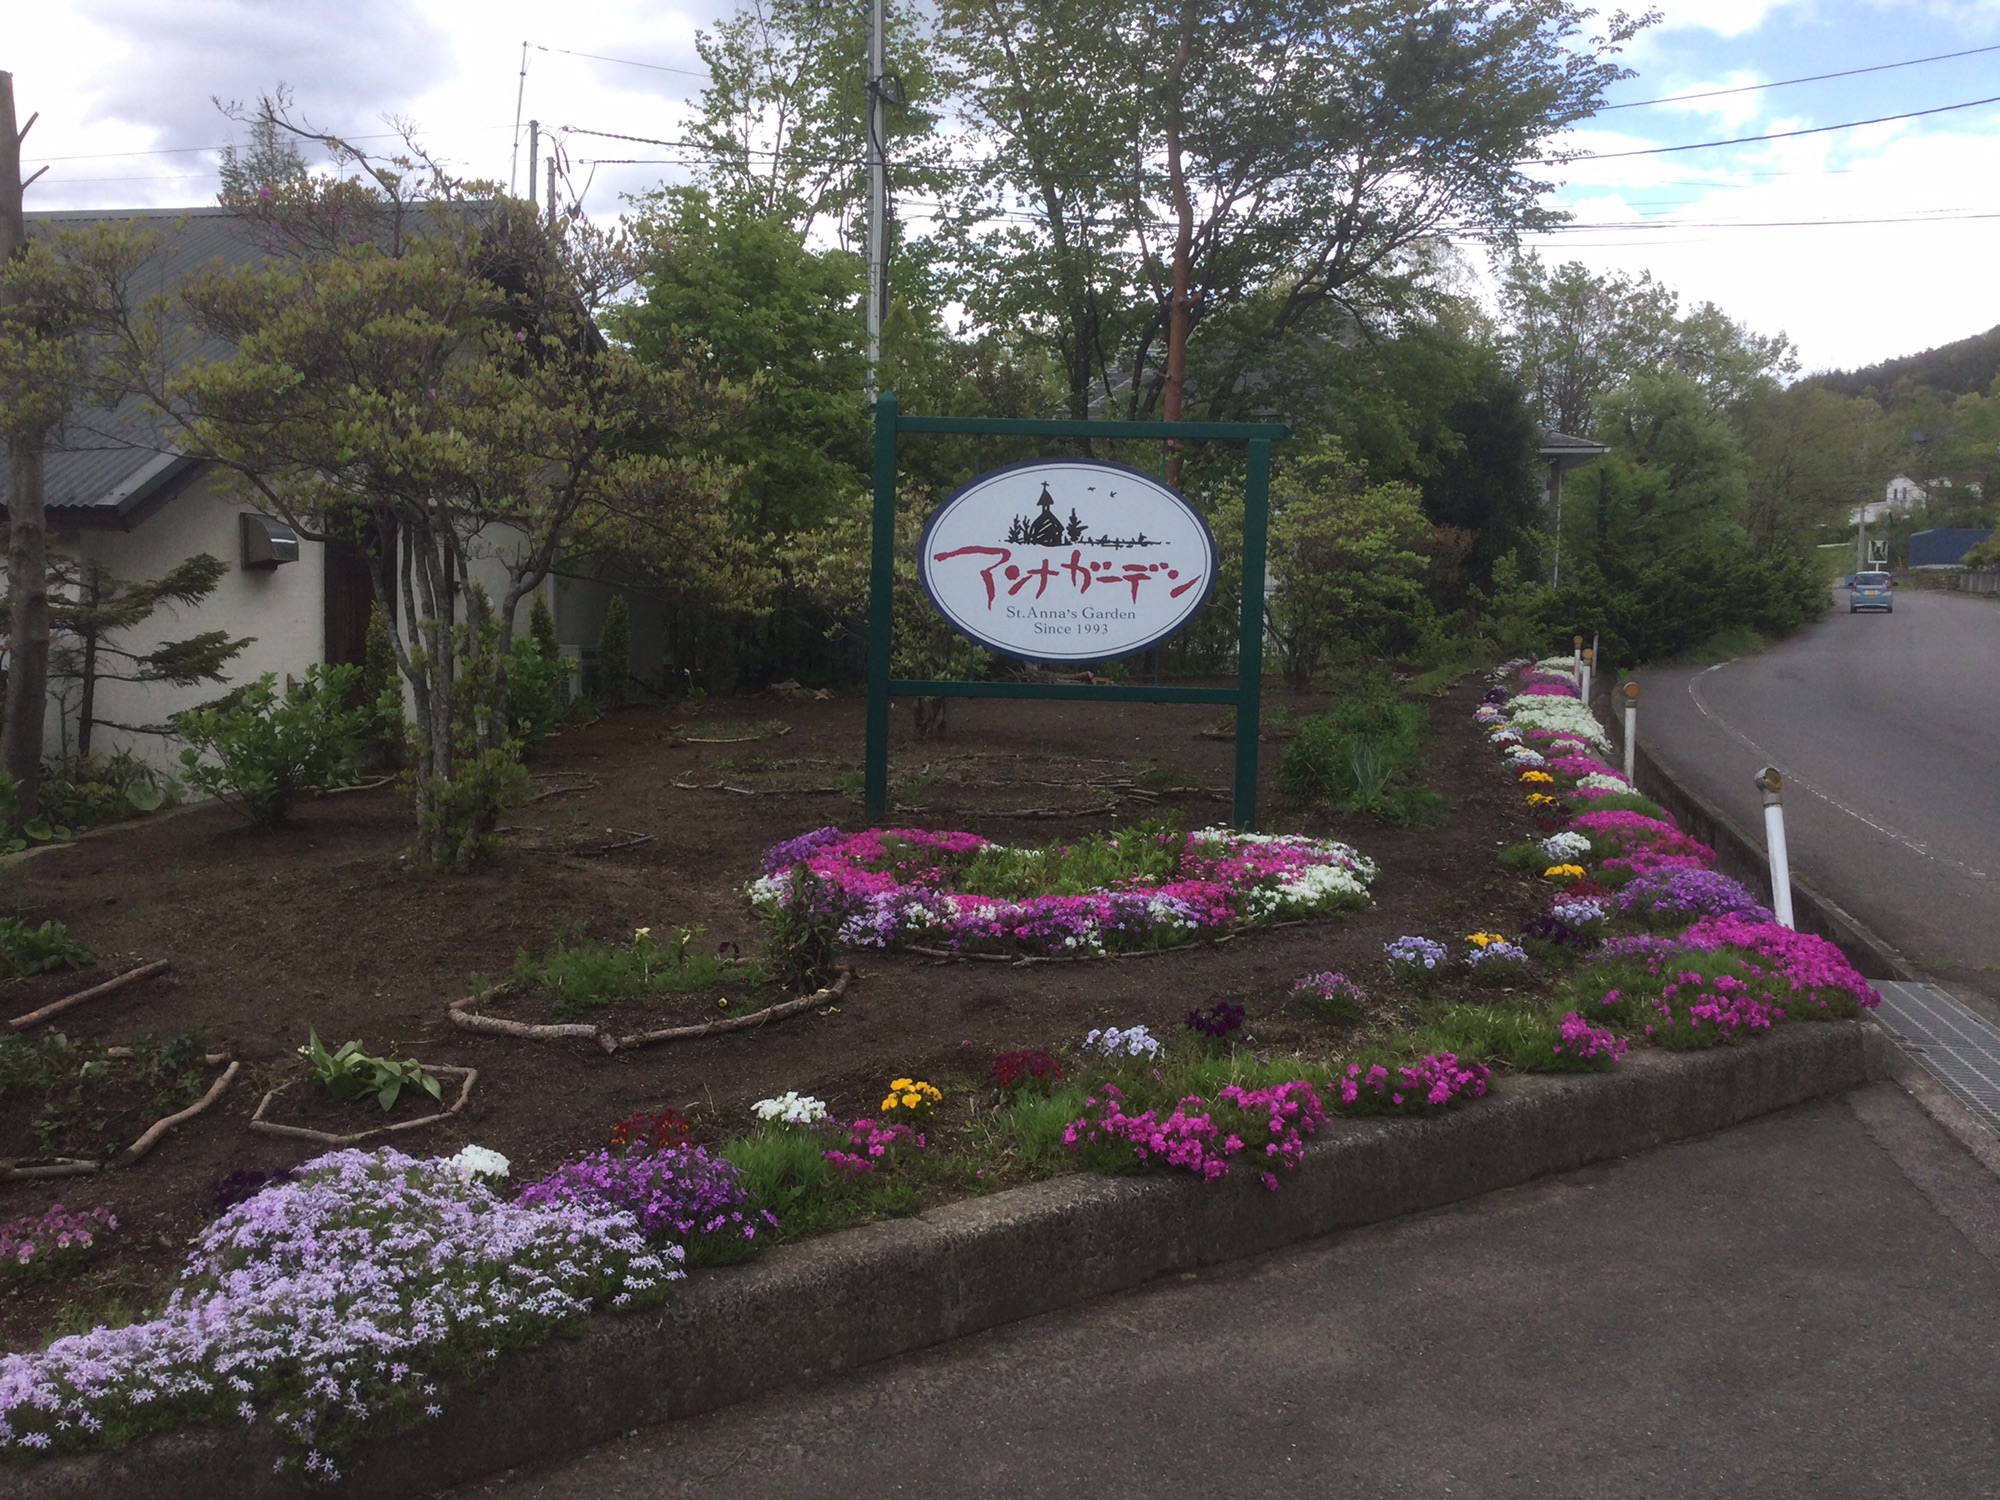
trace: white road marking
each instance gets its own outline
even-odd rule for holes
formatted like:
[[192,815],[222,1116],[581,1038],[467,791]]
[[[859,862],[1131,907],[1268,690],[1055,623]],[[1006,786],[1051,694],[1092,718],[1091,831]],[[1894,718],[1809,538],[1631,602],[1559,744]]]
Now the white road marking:
[[[1782,768],[1787,786],[1797,784],[1832,807],[1924,858],[1944,863],[1973,879],[1989,882],[1993,877],[1884,824],[1819,787],[1804,776],[1788,768]],[[1700,678],[1734,663],[1732,659],[1705,669],[1688,680],[1687,689],[1698,710],[1718,728],[1770,764],[1776,764],[1777,758],[1726,721],[1705,702],[1699,690]]]

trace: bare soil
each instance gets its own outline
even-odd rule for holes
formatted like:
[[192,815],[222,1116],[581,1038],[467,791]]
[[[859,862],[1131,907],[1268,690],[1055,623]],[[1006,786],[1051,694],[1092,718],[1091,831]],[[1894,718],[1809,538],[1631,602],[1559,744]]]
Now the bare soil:
[[[1381,865],[1373,911],[1158,956],[1023,966],[865,954],[841,1003],[769,1027],[608,1056],[594,1046],[469,1036],[448,1023],[446,1004],[579,929],[609,943],[685,925],[754,952],[758,933],[740,892],[767,846],[819,825],[860,826],[861,700],[750,700],[626,711],[551,738],[532,757],[541,798],[509,815],[502,857],[473,875],[443,878],[408,868],[411,806],[392,786],[312,799],[285,829],[263,830],[212,804],[124,825],[0,868],[0,897],[33,918],[58,917],[99,956],[95,969],[5,987],[0,1010],[11,1016],[149,959],[171,959],[170,973],[68,1012],[54,1026],[115,1045],[188,1031],[246,1064],[230,1096],[168,1138],[141,1165],[68,1180],[0,1185],[0,1222],[62,1204],[114,1209],[125,1229],[81,1275],[0,1292],[0,1342],[18,1349],[113,1302],[149,1306],[164,1296],[189,1240],[212,1216],[212,1183],[235,1169],[292,1166],[322,1149],[246,1129],[262,1093],[303,1072],[297,1053],[311,1027],[324,1039],[481,1070],[474,1098],[459,1116],[390,1139],[424,1155],[474,1142],[506,1153],[520,1182],[603,1143],[612,1121],[639,1110],[676,1106],[708,1141],[745,1127],[750,1102],[791,1088],[819,1095],[843,1118],[873,1112],[891,1075],[927,1076],[967,1109],[991,1097],[986,1072],[997,1050],[1070,1045],[1089,1027],[1140,1022],[1172,1032],[1188,1009],[1228,997],[1247,1006],[1250,1044],[1265,1052],[1348,1050],[1411,1004],[1387,982],[1381,946],[1404,932],[1516,931],[1538,907],[1533,882],[1496,864],[1497,849],[1532,833],[1522,802],[1469,720],[1477,689],[1469,682],[1433,704],[1428,780],[1449,802],[1439,825],[1417,830],[1291,804],[1275,788],[1282,735],[1263,742],[1262,826],[1345,839]],[[891,766],[898,821],[1032,845],[1176,812],[1189,828],[1227,821],[1233,749],[1210,708],[978,701],[954,703],[945,737],[916,743],[906,708],[896,716]],[[1287,991],[1299,974],[1340,968],[1380,993],[1380,1008],[1359,1023],[1326,1023],[1304,1013]],[[632,1021],[722,1015],[722,993],[637,1005]],[[299,1084],[284,1102],[322,1128],[339,1117]],[[1317,697],[1270,692],[1266,718],[1312,713]],[[368,1100],[344,1107],[353,1130],[379,1123],[382,1111]]]

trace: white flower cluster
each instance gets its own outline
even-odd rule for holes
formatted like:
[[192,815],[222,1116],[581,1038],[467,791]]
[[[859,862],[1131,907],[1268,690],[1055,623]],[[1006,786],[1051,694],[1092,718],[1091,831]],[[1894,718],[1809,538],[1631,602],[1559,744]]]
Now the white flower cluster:
[[1156,1058],[1162,1050],[1162,1045],[1142,1023],[1121,1030],[1117,1028],[1093,1029],[1083,1040],[1084,1049],[1108,1057],[1133,1057]]
[[1542,842],[1542,848],[1552,861],[1563,862],[1588,852],[1591,846],[1589,838],[1577,832],[1565,831],[1554,834]]
[[1552,657],[1536,660],[1533,665],[1535,670],[1550,673],[1563,673],[1573,675],[1577,672],[1579,663],[1577,657],[1572,655]]
[[1609,741],[1589,711],[1577,698],[1553,695],[1532,695],[1510,698],[1507,707],[1511,721],[1517,728],[1543,730],[1581,739],[1601,750],[1609,751]]
[[826,1121],[830,1115],[828,1104],[813,1096],[799,1094],[795,1091],[789,1091],[779,1096],[758,1101],[752,1107],[753,1112],[760,1120],[791,1125],[812,1126]]
[[1546,764],[1546,758],[1543,754],[1517,742],[1508,746],[1504,753],[1509,763],[1516,767],[1540,767]]
[[1590,773],[1578,778],[1577,786],[1582,787],[1617,792],[1630,792],[1633,788],[1623,777],[1608,773]]
[[507,1178],[510,1172],[509,1159],[500,1153],[477,1145],[468,1145],[446,1160],[446,1164],[468,1180],[479,1177]]

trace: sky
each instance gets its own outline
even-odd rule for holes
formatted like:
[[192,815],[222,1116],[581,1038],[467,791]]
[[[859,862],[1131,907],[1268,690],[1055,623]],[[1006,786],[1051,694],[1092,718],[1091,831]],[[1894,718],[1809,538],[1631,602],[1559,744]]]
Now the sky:
[[[1758,332],[1788,334],[1805,370],[1851,367],[1949,342],[2000,324],[2000,98],[2000,0],[1657,0],[1662,17],[1627,49],[1634,75],[1609,92],[1612,106],[1560,142],[1587,154],[1647,152],[1542,169],[1575,226],[1534,241],[1544,258],[1659,278],[1690,304],[1709,300]],[[515,130],[516,113],[562,128],[570,182],[593,215],[608,215],[676,169],[606,162],[671,154],[614,135],[675,139],[703,82],[694,39],[736,0],[573,0],[566,6],[478,0],[14,0],[0,43],[0,69],[13,71],[20,115],[41,114],[24,146],[25,170],[49,169],[28,191],[29,209],[184,206],[213,201],[217,147],[241,135],[212,101],[251,101],[282,79],[312,123],[356,137],[385,134],[385,116],[411,120],[433,152],[467,174],[525,184],[526,146]],[[1661,154],[1656,149],[1841,124],[1986,99],[1997,102],[1851,129]],[[1693,100],[1678,97],[1862,68],[1876,72]],[[1980,48],[1996,50],[1908,67],[1882,65]]]

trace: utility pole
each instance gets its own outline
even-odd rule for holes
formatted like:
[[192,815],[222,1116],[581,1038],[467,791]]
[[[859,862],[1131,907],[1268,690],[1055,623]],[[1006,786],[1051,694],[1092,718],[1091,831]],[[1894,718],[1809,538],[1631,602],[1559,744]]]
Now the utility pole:
[[866,268],[866,383],[871,406],[877,393],[883,316],[886,302],[887,228],[887,101],[885,89],[886,59],[886,0],[870,0],[867,64],[867,144],[868,190]]
[[546,201],[547,224],[553,229],[556,222],[557,212],[557,161],[553,150],[546,163],[547,182]]
[[[7,573],[10,598],[4,728],[0,728],[0,768],[14,779],[16,793],[15,818],[24,823],[36,815],[46,709],[49,630],[43,449],[41,432],[16,432],[7,443]],[[20,256],[26,247],[20,148],[27,128],[17,126],[12,73],[0,71],[0,262]]]
[[528,188],[528,200],[532,208],[536,204],[539,143],[539,121],[531,118],[529,122],[529,158],[527,178]]

